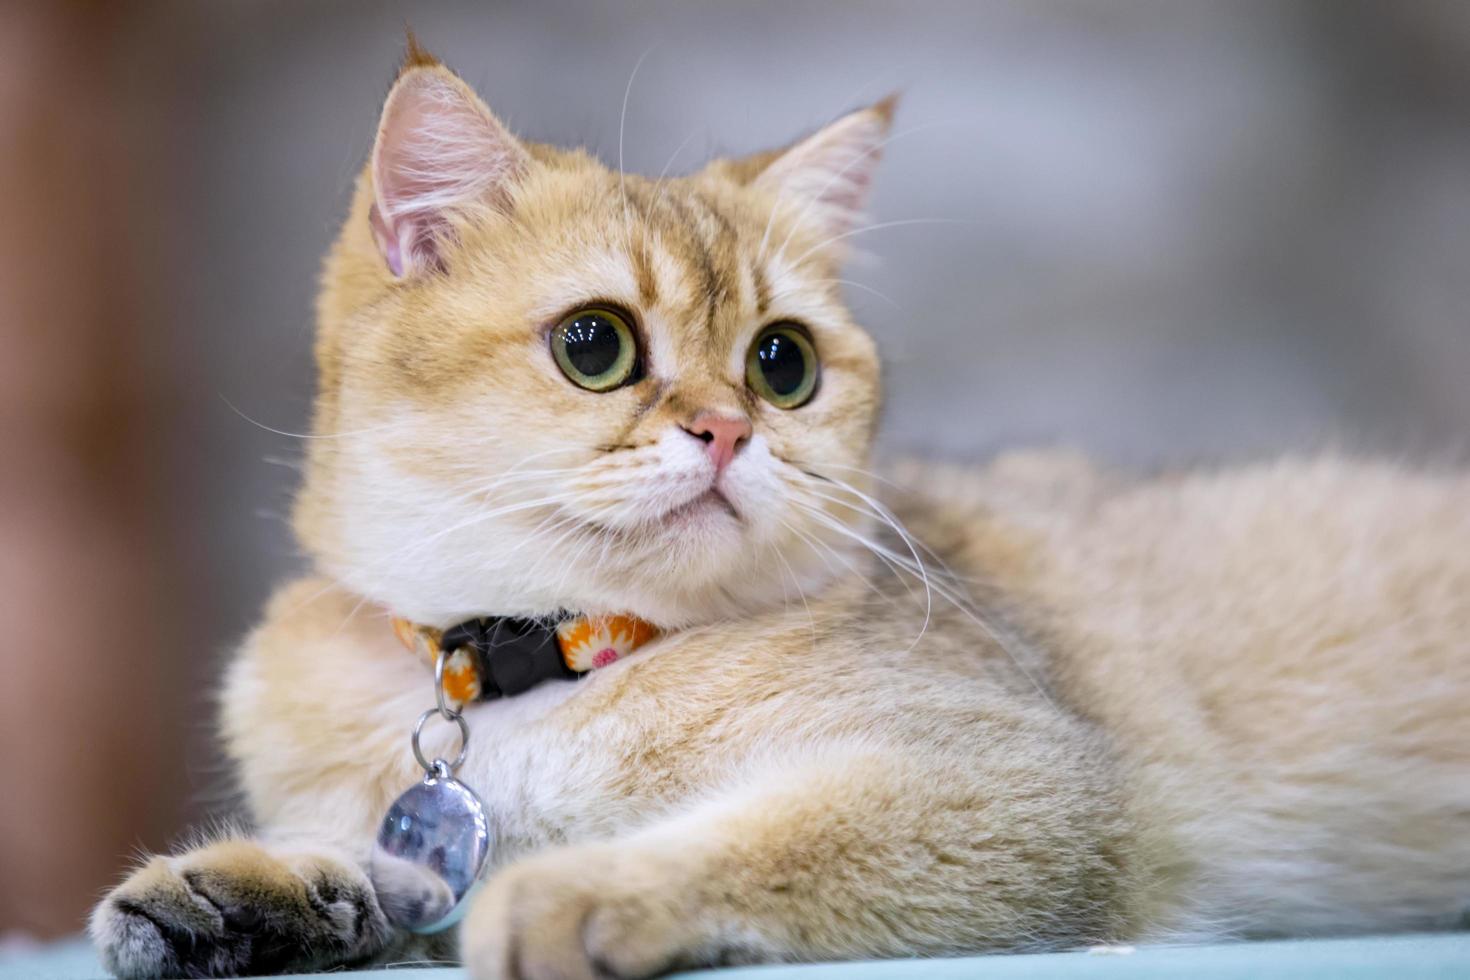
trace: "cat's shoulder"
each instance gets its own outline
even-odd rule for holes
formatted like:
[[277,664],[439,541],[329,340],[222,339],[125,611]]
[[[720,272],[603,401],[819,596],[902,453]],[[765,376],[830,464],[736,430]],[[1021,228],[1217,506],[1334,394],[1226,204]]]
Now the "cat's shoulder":
[[261,622],[243,641],[228,665],[220,692],[221,726],[228,754],[238,760],[278,754],[281,744],[320,745],[325,742],[341,743],[343,751],[349,751],[381,721],[411,719],[432,692],[423,666],[405,651],[394,634],[386,611],[361,599],[325,577],[305,576],[280,586],[267,603]]

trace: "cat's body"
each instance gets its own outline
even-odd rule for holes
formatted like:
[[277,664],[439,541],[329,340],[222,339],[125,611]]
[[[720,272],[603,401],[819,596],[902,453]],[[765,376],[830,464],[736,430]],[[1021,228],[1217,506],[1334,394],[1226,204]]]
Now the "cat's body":
[[[223,728],[262,841],[229,841],[150,863],[99,905],[92,931],[117,972],[222,972],[346,963],[407,949],[387,927],[362,864],[388,802],[418,777],[406,736],[434,695],[428,675],[392,635],[390,612],[444,625],[467,614],[629,609],[666,627],[662,639],[592,675],[466,710],[473,737],[459,777],[479,791],[491,814],[497,868],[460,928],[462,954],[475,976],[645,976],[674,967],[730,961],[951,953],[1209,936],[1322,933],[1448,927],[1470,902],[1470,478],[1330,458],[1138,482],[1099,472],[1067,454],[1011,455],[981,470],[904,467],[879,487],[864,472],[877,379],[867,339],[841,326],[826,263],[803,285],[799,266],[833,231],[750,206],[728,185],[783,165],[772,154],[696,179],[661,216],[657,185],[614,178],[588,197],[537,196],[535,181],[585,179],[595,165],[534,150],[502,171],[532,174],[496,207],[555,235],[569,200],[618,238],[617,195],[638,214],[639,247],[561,273],[562,290],[640,310],[649,376],[604,395],[568,390],[496,294],[465,289],[517,261],[516,282],[545,280],[523,242],[467,277],[465,258],[496,250],[468,224],[425,246],[366,181],[330,269],[323,308],[321,435],[298,522],[322,572],[282,589],[226,679]],[[469,411],[480,391],[444,380],[465,358],[537,358],[535,379],[506,381],[578,405],[614,405],[547,479],[581,480],[611,459],[634,471],[686,466],[599,517],[592,546],[550,547],[554,568],[497,566],[547,530],[538,500],[498,496],[492,522],[479,489],[434,499],[424,468],[449,482],[481,459],[498,487],[565,437],[505,404]],[[777,415],[721,380],[740,370],[749,332],[782,293],[799,293],[825,372],[810,405]],[[608,530],[609,515],[704,472],[726,491],[738,532],[698,492],[671,538],[646,516]],[[754,421],[706,471],[697,425],[677,413],[710,406]],[[745,508],[777,478],[811,494],[787,516],[804,530],[792,539]],[[431,314],[474,320],[477,301],[494,307],[511,344],[443,326]],[[783,268],[760,268],[772,228],[807,252]],[[877,147],[879,133],[813,185],[816,201]],[[715,353],[660,379],[660,365],[691,355],[684,324],[700,320],[697,348]],[[460,96],[438,68],[417,66],[405,78],[431,78],[439,109]],[[414,285],[413,256],[449,267],[439,286]],[[668,288],[687,249],[702,288]],[[895,516],[931,554],[896,533],[875,537],[874,519]],[[396,150],[391,97],[375,167]],[[750,280],[718,270],[754,255]],[[447,726],[428,739],[451,749]],[[471,432],[488,413],[500,427]]]

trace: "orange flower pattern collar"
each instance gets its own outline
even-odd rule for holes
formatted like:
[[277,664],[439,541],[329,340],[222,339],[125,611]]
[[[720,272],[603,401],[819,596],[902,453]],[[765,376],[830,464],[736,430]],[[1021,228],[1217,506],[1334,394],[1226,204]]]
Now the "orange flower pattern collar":
[[654,625],[630,615],[575,617],[554,623],[506,617],[470,620],[445,630],[419,625],[395,616],[391,622],[397,638],[432,670],[442,652],[447,652],[442,680],[445,694],[458,707],[472,702],[512,696],[550,679],[571,679],[618,661],[660,635]]

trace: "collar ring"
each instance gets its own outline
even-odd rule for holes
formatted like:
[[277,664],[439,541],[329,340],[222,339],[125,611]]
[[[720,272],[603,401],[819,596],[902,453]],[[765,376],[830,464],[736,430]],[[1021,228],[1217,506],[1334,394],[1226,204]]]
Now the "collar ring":
[[[451,774],[457,771],[466,759],[469,736],[468,724],[460,713],[456,712],[446,714],[438,706],[426,710],[419,716],[413,728],[411,739],[411,745],[414,757],[428,776],[437,775],[440,766],[447,766]],[[438,714],[447,721],[452,721],[459,729],[460,743],[458,752],[453,762],[447,762],[441,757],[436,757],[432,762],[425,757],[420,744],[422,730],[429,718]]]

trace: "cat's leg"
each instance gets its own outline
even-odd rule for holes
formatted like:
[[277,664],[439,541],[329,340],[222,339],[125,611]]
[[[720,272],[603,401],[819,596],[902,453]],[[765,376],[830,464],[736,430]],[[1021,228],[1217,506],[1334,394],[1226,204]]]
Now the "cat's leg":
[[461,955],[474,978],[643,978],[675,969],[743,962],[948,954],[987,949],[1053,948],[1127,938],[1133,926],[1125,909],[1127,834],[1101,781],[1060,759],[1054,775],[1019,761],[1012,772],[977,773],[975,765],[883,755],[852,755],[775,774],[624,839],[552,849],[512,865],[488,882],[461,928]]
[[120,977],[194,977],[307,971],[363,961],[386,950],[395,937],[384,916],[365,870],[353,858],[329,846],[273,846],[251,839],[224,839],[172,856],[155,856],[102,899],[90,918],[89,931],[107,969]]

